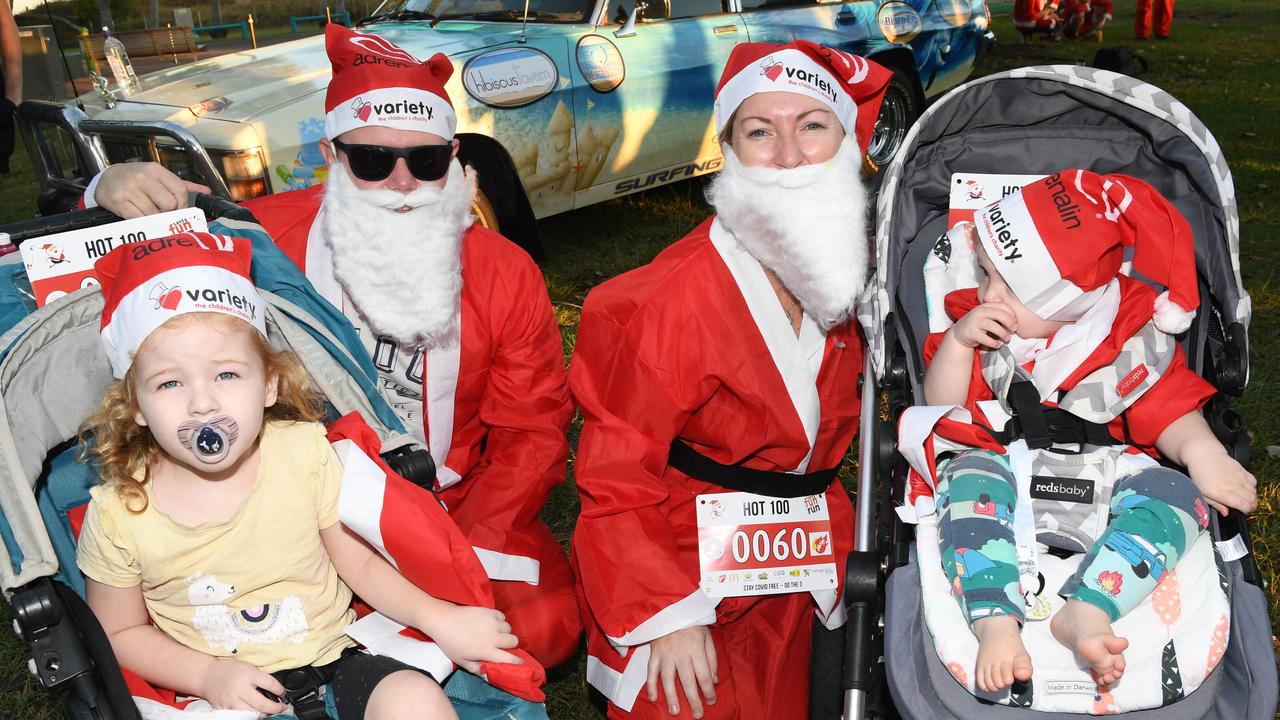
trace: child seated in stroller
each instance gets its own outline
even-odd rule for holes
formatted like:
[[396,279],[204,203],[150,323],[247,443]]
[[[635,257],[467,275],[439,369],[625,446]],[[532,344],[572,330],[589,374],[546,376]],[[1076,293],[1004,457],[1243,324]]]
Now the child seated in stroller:
[[[1026,541],[1017,537],[1019,503],[1080,488],[1069,481],[1050,482],[1026,472],[985,433],[979,401],[1003,398],[1017,382],[1031,382],[1035,413],[1043,401],[1062,409],[1106,407],[1101,420],[1128,467],[1147,467],[1129,474],[1117,471],[1108,506],[1100,509],[1103,529],[1058,594],[1068,601],[1051,619],[1052,635],[1077,655],[1102,687],[1116,682],[1124,672],[1127,639],[1115,635],[1111,624],[1147,598],[1209,522],[1205,501],[1224,515],[1229,507],[1248,512],[1256,508],[1256,481],[1218,442],[1199,411],[1215,390],[1191,370],[1177,344],[1152,340],[1186,331],[1199,303],[1190,226],[1177,210],[1147,184],[1132,177],[1067,170],[1032,184],[976,214],[973,223],[961,227],[983,270],[978,288],[953,292],[946,297],[946,310],[956,323],[926,341],[924,392],[928,405],[960,405],[975,418],[967,431],[951,426],[951,447],[968,447],[937,463],[939,546],[946,575],[979,643],[974,679],[979,689],[990,693],[1030,679],[1034,668],[1019,634],[1027,613],[1019,577]],[[1121,273],[1126,248],[1132,248],[1132,269],[1170,288],[1158,297],[1150,285]],[[1190,477],[1150,461],[1153,452],[1186,468]],[[945,423],[934,430],[946,437]]]
[[86,577],[88,603],[101,623],[121,664],[154,684],[205,699],[214,707],[280,714],[285,688],[272,672],[308,666],[331,666],[330,684],[339,720],[457,717],[447,696],[431,677],[395,659],[356,652],[344,631],[353,620],[352,591],[391,617],[424,631],[461,667],[476,670],[480,661],[521,662],[505,650],[518,644],[500,611],[437,600],[413,585],[337,519],[342,467],[317,420],[322,408],[296,355],[272,349],[266,340],[265,301],[249,279],[251,245],[241,238],[192,233],[117,248],[95,265],[105,298],[101,335],[115,378],[99,412],[83,425],[104,484],[94,489],[78,544],[78,563]]

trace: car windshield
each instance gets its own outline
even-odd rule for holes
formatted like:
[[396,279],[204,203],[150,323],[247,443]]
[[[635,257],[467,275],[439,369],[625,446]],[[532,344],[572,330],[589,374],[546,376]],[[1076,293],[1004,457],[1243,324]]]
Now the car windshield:
[[[520,22],[524,17],[526,10],[526,0],[402,0],[383,4],[373,18],[379,21],[469,19],[495,21]],[[571,23],[586,21],[595,4],[593,0],[527,0],[528,19],[532,21]]]

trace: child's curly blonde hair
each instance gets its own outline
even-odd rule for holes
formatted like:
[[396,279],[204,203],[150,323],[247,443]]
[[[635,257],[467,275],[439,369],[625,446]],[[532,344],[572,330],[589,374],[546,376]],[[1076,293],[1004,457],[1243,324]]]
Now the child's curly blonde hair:
[[[134,362],[123,378],[113,382],[106,392],[100,409],[81,424],[78,435],[82,445],[81,460],[90,460],[96,465],[102,484],[113,487],[131,512],[142,513],[148,505],[145,487],[150,478],[150,469],[162,450],[147,427],[138,424],[134,418],[139,409]],[[227,315],[211,313],[188,313],[171,318],[161,328],[178,328],[197,320],[214,323],[225,333],[245,333],[263,362],[265,378],[277,378],[277,399],[274,405],[264,409],[264,421],[319,421],[324,415],[323,399],[311,388],[309,377],[298,358],[291,351],[274,349],[260,333],[246,322]],[[145,341],[137,352],[142,355],[148,345]]]

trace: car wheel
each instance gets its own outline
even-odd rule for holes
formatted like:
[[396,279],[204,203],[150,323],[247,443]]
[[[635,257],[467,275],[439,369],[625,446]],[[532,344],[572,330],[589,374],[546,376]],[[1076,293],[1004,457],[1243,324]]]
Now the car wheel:
[[501,229],[498,215],[489,201],[482,191],[477,189],[471,208],[473,214],[476,218],[476,224],[486,229],[499,233],[501,233]]
[[903,143],[907,133],[921,112],[921,104],[909,78],[904,73],[895,70],[892,78],[887,86],[868,151],[869,157],[876,166],[883,166],[890,162]]

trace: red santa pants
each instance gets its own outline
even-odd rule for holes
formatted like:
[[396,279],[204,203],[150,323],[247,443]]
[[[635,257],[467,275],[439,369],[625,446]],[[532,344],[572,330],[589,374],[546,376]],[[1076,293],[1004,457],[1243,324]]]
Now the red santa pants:
[[[804,720],[808,715],[809,669],[815,604],[808,592],[761,598],[735,619],[724,614],[710,630],[717,653],[719,682],[716,686],[717,702],[714,706],[703,703],[705,720]],[[693,719],[678,678],[676,685],[681,711],[676,717],[669,714],[660,682],[658,688],[658,702],[648,702],[647,689],[642,688],[629,714],[610,703],[608,718],[652,720]]]
[[1154,18],[1154,35],[1159,38],[1168,38],[1173,20],[1174,6],[1174,0],[1149,0],[1137,0],[1135,20],[1135,37],[1139,39],[1146,39],[1151,33]]
[[519,581],[495,581],[491,583],[497,608],[505,614],[522,647],[548,669],[567,661],[577,650],[582,631],[572,571],[564,551],[549,530],[545,530],[540,555],[539,584],[533,585]]

